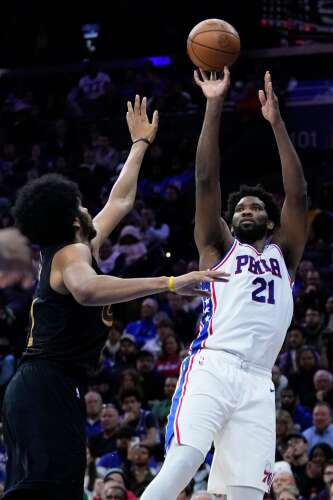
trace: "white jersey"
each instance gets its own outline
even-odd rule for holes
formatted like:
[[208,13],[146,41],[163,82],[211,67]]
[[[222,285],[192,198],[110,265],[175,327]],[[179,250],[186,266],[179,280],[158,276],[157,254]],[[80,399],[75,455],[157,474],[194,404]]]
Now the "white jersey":
[[226,283],[219,282],[203,284],[203,288],[210,289],[212,298],[203,298],[203,310],[198,337],[192,342],[191,353],[201,349],[211,349],[225,351],[236,355],[249,362],[271,370],[282,346],[288,328],[291,322],[293,310],[292,283],[281,250],[276,244],[268,243],[261,253],[251,245],[240,243],[236,238],[228,253],[213,269],[223,271],[230,274],[230,281]]

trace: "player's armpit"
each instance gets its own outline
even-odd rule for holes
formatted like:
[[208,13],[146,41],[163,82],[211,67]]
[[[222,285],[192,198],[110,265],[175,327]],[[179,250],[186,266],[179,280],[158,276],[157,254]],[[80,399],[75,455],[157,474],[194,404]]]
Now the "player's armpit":
[[222,217],[214,217],[214,212],[207,207],[205,212],[200,216],[198,213],[199,204],[197,203],[195,226],[194,234],[195,240],[200,256],[200,269],[206,269],[211,267],[219,261],[222,256],[226,253],[233,243],[234,239],[226,222]]

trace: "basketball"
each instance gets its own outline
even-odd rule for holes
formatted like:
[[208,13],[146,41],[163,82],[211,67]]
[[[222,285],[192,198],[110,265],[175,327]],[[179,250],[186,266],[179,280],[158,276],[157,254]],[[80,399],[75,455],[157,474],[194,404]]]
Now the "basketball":
[[225,65],[229,66],[235,62],[239,55],[240,51],[240,36],[232,25],[223,20],[217,19],[207,19],[197,24],[191,31],[188,36],[187,43],[187,52],[194,65],[208,71],[222,71]]

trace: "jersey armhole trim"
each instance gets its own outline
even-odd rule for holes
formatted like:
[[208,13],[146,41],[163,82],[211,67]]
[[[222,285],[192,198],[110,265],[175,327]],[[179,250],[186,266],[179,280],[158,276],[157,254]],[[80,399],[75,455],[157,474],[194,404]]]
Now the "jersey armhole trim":
[[214,271],[221,267],[227,260],[233,252],[235,249],[238,243],[238,239],[234,239],[234,242],[224,256],[213,266],[209,269]]
[[286,268],[290,283],[290,285],[293,289],[294,283],[294,282],[291,277],[288,269],[284,255],[282,250],[280,246],[276,243],[270,243],[271,246],[276,247],[280,254],[282,258]]

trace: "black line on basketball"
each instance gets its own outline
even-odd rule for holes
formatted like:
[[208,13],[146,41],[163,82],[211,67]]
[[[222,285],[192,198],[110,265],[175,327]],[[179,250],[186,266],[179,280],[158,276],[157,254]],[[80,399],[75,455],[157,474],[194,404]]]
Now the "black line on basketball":
[[208,66],[212,69],[207,70],[210,71],[221,71],[221,68],[216,66],[210,65],[200,57],[197,55],[195,51],[193,45],[195,44],[192,44],[191,47],[193,53],[196,58],[200,61],[206,66]]
[[231,55],[235,55],[239,53],[237,52],[230,52],[225,50],[212,47],[208,46],[198,42],[194,41],[190,39],[192,44],[194,45],[198,45],[198,46],[212,50],[223,53]]

